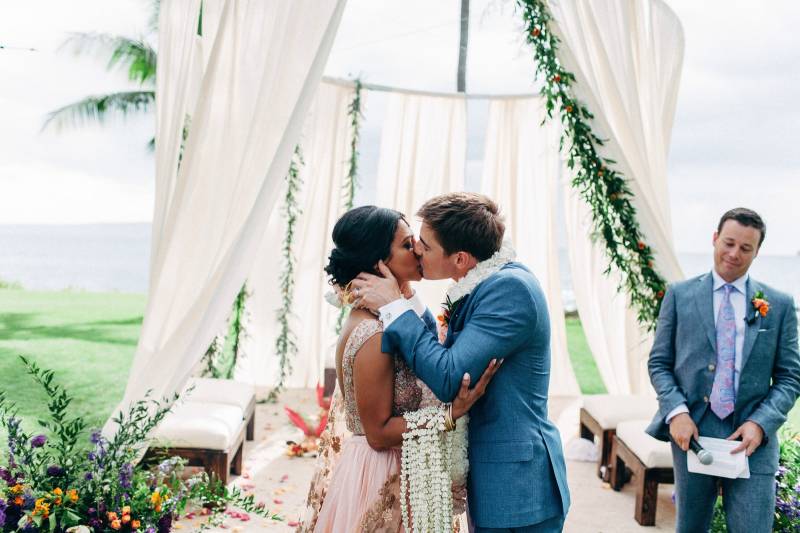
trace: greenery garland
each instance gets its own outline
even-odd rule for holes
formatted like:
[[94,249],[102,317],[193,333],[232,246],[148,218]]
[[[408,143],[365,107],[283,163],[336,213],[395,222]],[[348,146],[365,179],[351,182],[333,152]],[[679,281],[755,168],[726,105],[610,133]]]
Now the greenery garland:
[[[356,79],[353,98],[348,108],[348,113],[351,130],[350,153],[348,173],[346,177],[346,181],[343,187],[344,195],[344,210],[348,211],[353,208],[355,194],[358,187],[358,159],[359,157],[358,146],[360,135],[361,120],[363,119],[361,95],[362,87],[361,79]],[[347,306],[342,306],[338,317],[335,331],[337,336],[340,334],[343,323],[348,311]]]
[[275,400],[279,392],[284,388],[286,379],[291,372],[291,358],[297,354],[296,335],[291,331],[290,319],[292,314],[295,266],[294,247],[295,227],[301,211],[297,201],[297,197],[302,181],[299,174],[300,168],[304,163],[301,147],[297,144],[286,178],[287,186],[284,200],[283,213],[286,220],[286,231],[282,246],[284,268],[279,281],[281,293],[282,305],[278,312],[277,318],[280,328],[280,332],[276,340],[275,349],[279,359],[279,375],[278,382],[269,395],[269,400]]
[[665,280],[655,269],[653,251],[644,240],[638,223],[636,210],[631,201],[633,195],[624,177],[611,167],[616,161],[599,156],[597,148],[605,142],[593,132],[590,122],[595,117],[583,103],[577,100],[571,88],[577,78],[562,66],[556,55],[560,41],[550,28],[552,16],[544,0],[516,0],[522,12],[527,32],[527,42],[533,46],[536,63],[536,76],[545,78],[541,93],[545,99],[548,118],[552,120],[554,110],[559,113],[563,128],[560,145],[562,150],[566,147],[568,167],[576,172],[571,184],[591,208],[595,235],[603,239],[610,264],[604,273],[608,274],[614,266],[622,273],[622,281],[618,290],[627,292],[637,312],[638,321],[650,331],[654,330],[666,286]]
[[223,333],[216,335],[209,346],[203,358],[204,365],[203,376],[219,379],[233,379],[236,366],[239,360],[244,357],[242,342],[248,335],[246,326],[248,317],[246,302],[250,295],[245,282],[240,290],[234,302],[231,315]]

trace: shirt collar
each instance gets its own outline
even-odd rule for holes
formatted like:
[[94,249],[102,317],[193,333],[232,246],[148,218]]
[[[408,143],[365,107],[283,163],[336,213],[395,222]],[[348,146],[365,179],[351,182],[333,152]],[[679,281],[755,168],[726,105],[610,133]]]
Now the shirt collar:
[[[746,284],[749,278],[749,273],[745,273],[744,275],[730,283],[732,286],[742,294],[746,294]],[[713,291],[716,291],[728,283],[717,273],[715,269],[712,269],[713,285]]]

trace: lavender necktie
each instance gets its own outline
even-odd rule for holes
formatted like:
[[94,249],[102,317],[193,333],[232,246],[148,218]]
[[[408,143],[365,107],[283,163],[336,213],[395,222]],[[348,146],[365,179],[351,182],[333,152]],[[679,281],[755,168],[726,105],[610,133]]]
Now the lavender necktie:
[[734,287],[727,283],[724,287],[724,293],[719,312],[716,328],[717,360],[710,401],[711,409],[720,419],[724,419],[734,411],[735,397],[734,383],[735,363],[735,350],[736,330],[734,310],[730,300],[730,294]]

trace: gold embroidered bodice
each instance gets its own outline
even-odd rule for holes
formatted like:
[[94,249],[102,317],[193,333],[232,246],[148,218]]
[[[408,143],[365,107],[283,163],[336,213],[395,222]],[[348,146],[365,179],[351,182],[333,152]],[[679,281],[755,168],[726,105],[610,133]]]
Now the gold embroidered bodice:
[[[347,429],[355,435],[363,435],[364,431],[358,413],[355,397],[353,379],[353,367],[355,358],[358,351],[369,338],[382,331],[382,325],[379,320],[367,319],[358,324],[353,330],[346,343],[342,359],[342,371],[344,404]],[[401,356],[393,356],[394,362],[394,388],[392,416],[400,416],[407,412],[417,410],[422,399],[422,390],[414,375]]]

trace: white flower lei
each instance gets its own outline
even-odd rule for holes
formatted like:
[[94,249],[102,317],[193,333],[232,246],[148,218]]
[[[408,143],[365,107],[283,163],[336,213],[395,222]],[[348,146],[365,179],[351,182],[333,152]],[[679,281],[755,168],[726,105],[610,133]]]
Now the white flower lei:
[[[467,463],[466,415],[456,422],[456,430],[445,433],[445,415],[442,406],[431,406],[404,414],[408,429],[404,432],[401,459],[401,484],[400,501],[404,530],[410,532],[451,532],[453,525],[453,508],[452,489],[453,483],[466,483]],[[411,515],[413,523],[408,522]]]
[[492,255],[489,259],[480,262],[463,277],[448,288],[446,295],[449,300],[454,303],[466,296],[474,290],[476,286],[516,258],[516,253],[510,241],[504,241],[500,249]]

